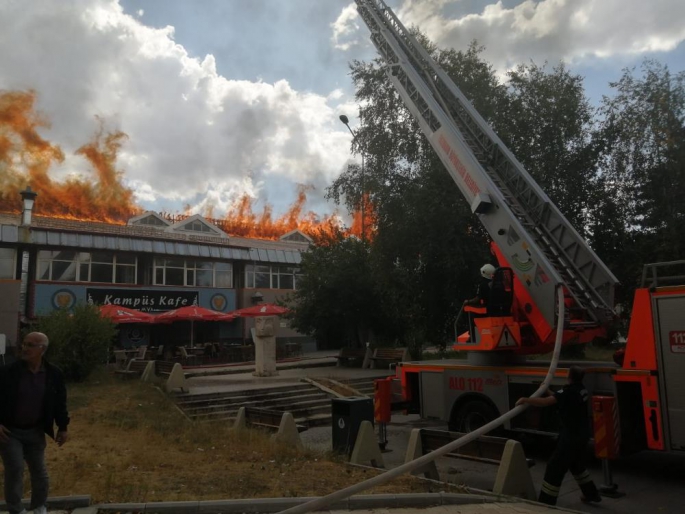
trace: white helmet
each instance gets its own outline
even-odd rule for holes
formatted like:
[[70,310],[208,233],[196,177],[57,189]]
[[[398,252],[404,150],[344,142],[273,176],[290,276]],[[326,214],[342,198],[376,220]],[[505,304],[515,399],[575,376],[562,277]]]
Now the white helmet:
[[484,264],[480,269],[481,276],[486,279],[491,280],[494,276],[496,270],[494,266],[490,264]]

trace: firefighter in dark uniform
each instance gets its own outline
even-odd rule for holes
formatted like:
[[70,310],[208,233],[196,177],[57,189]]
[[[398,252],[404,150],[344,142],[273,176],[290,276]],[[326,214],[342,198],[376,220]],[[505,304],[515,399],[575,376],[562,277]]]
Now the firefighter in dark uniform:
[[[492,282],[496,269],[492,264],[486,264],[480,268],[481,279],[477,291],[476,296],[463,302],[463,306],[471,306],[486,309],[488,305],[490,297]],[[475,342],[476,330],[475,323],[473,322],[474,318],[482,317],[486,314],[479,314],[470,312],[469,326],[470,338],[471,342]]]
[[558,406],[561,425],[557,445],[548,463],[543,481],[539,498],[539,502],[551,505],[556,504],[562,482],[567,471],[571,471],[582,492],[581,500],[586,503],[595,502],[600,502],[601,498],[596,487],[584,465],[584,457],[590,436],[588,404],[588,393],[583,384],[584,370],[576,366],[570,366],[568,374],[568,384],[556,392],[548,396],[539,398],[520,398],[515,405],[527,404],[538,407]]

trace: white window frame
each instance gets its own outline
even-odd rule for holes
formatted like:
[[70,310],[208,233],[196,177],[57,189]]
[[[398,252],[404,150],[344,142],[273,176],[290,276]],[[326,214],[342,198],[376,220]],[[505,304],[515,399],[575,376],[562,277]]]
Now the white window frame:
[[[11,261],[12,261],[11,270],[11,276],[7,277],[0,276],[0,279],[9,280],[14,280],[16,277],[17,255],[18,253],[15,248],[7,247],[0,247],[0,251],[4,250],[8,250],[12,252],[12,256]],[[11,259],[2,257],[0,260],[6,261],[5,260],[9,261]]]
[[[92,253],[109,253],[107,252],[100,252],[82,251],[74,250],[75,254],[75,258],[70,261],[52,258],[46,259],[41,257],[41,252],[58,252],[58,250],[39,250],[38,255],[36,273],[38,277],[41,263],[48,262],[48,278],[46,279],[41,277],[37,280],[54,282],[59,281],[61,282],[66,280],[56,280],[53,276],[53,262],[71,262],[76,267],[75,274],[75,282],[110,284],[136,285],[138,274],[138,258],[134,255],[134,264],[124,263],[118,263],[117,254],[113,252],[112,267],[112,280],[108,282],[94,282],[91,280],[92,272],[92,263],[109,265],[110,263],[97,262],[92,260]],[[122,266],[133,267],[134,271],[134,282],[117,282],[117,266]],[[81,268],[84,264],[88,264],[87,271],[87,276],[82,277]],[[89,260],[81,259],[81,254],[89,254]]]
[[[182,287],[208,287],[226,289],[233,289],[233,262],[218,261],[188,260],[183,259],[183,283]],[[153,271],[152,275],[153,281],[153,285],[162,286],[166,286],[166,275],[167,267],[165,263],[168,257],[155,257],[153,261]],[[197,285],[196,274],[197,270],[209,271],[202,268],[198,268],[199,263],[212,263],[212,284],[209,286],[203,286]],[[230,286],[217,286],[217,272],[222,273],[227,273],[230,279]],[[193,277],[195,284],[188,284],[188,270],[194,270]],[[157,282],[157,270],[162,269],[162,283]],[[228,270],[217,270],[217,264],[228,266]],[[180,267],[171,267],[171,268],[180,270]],[[182,260],[173,258],[170,260]],[[181,287],[181,284],[174,286]]]

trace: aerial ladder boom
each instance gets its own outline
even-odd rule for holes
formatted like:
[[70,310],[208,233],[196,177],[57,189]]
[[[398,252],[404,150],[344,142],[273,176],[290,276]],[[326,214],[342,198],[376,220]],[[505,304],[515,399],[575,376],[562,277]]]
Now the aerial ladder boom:
[[511,267],[517,279],[517,298],[541,341],[549,340],[556,325],[554,304],[556,286],[562,285],[581,317],[565,321],[568,327],[578,330],[607,327],[613,320],[614,287],[619,282],[503,143],[455,84],[430,56],[382,0],[356,0],[359,14],[371,31],[371,39],[385,61],[389,78],[475,213],[486,228],[503,260]]

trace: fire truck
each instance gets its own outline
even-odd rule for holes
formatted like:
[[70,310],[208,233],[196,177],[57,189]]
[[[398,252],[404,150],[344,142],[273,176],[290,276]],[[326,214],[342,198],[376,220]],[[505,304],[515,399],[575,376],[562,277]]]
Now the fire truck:
[[[373,42],[385,63],[386,74],[492,240],[492,250],[499,264],[491,283],[489,301],[485,308],[465,307],[472,329],[457,335],[453,348],[467,353],[467,360],[459,359],[399,363],[392,381],[400,395],[402,407],[425,418],[444,420],[452,431],[470,432],[513,408],[518,398],[532,394],[546,375],[548,362],[526,359],[530,355],[547,353],[553,349],[557,324],[563,324],[563,345],[583,344],[607,337],[615,324],[614,291],[618,281],[450,79],[382,0],[356,0],[359,14],[369,28]],[[620,362],[581,362],[586,371],[585,385],[592,394],[595,450],[599,457],[612,458],[644,449],[685,453],[685,262],[645,265],[642,287],[636,291],[625,351]],[[529,409],[502,427],[511,431],[553,435],[557,429],[554,409]],[[555,292],[564,288],[565,319],[557,319]],[[558,368],[552,386],[564,385],[569,361]]]

